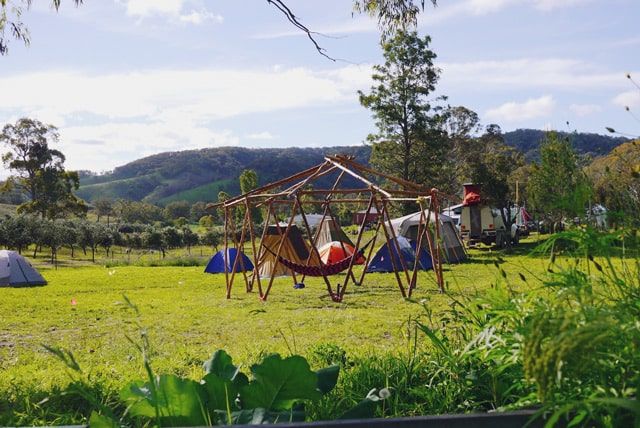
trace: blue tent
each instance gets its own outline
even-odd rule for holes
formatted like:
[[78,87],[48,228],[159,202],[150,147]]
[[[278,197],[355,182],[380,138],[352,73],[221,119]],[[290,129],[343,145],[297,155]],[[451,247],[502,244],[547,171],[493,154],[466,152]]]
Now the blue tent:
[[[394,270],[392,259],[392,253],[396,264],[397,269],[402,270],[402,263],[398,251],[399,248],[408,270],[413,270],[416,262],[416,251],[417,243],[409,240],[401,236],[397,236],[395,241],[393,240],[380,247],[376,253],[369,262],[366,269],[366,273],[375,272],[393,272]],[[418,261],[418,268],[421,270],[433,269],[432,259],[428,252],[422,247]]]
[[[242,272],[244,266],[244,271],[250,271],[254,269],[253,263],[251,261],[247,256],[236,248],[231,247],[224,250],[219,251],[211,258],[204,271],[206,273],[220,273],[231,272],[239,253],[242,259],[238,261],[236,268],[236,272]],[[226,262],[226,268],[224,267]]]

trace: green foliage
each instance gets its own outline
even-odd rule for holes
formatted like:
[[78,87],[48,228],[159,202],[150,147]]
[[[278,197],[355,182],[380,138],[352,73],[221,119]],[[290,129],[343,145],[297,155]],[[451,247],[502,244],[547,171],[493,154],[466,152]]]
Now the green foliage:
[[[124,421],[131,420],[145,426],[152,422],[156,426],[190,426],[256,424],[305,421],[304,403],[317,401],[336,387],[340,366],[332,366],[313,372],[304,358],[295,355],[284,359],[277,354],[268,355],[262,362],[251,366],[251,380],[234,365],[231,358],[225,351],[220,350],[215,352],[212,358],[204,363],[205,375],[200,382],[172,374],[154,375],[149,361],[144,358],[150,380],[144,382],[136,379],[121,390],[120,398],[126,407],[126,413],[120,416],[91,395],[90,385],[75,384],[68,392],[80,395],[98,407],[98,411],[91,412],[90,425],[110,427],[122,426]],[[372,417],[376,407],[376,402],[386,397],[371,394],[342,416],[346,418]],[[57,357],[73,372],[82,373],[81,368],[71,353],[62,349],[46,347],[46,349]],[[145,356],[149,350],[144,343],[139,349]]]
[[565,219],[572,219],[576,217],[584,218],[590,195],[591,185],[583,171],[583,166],[580,159],[574,151],[569,137],[562,139],[555,133],[551,132],[547,135],[547,139],[541,144],[541,163],[532,165],[527,191],[531,209],[540,214],[547,216],[552,223],[559,223]]
[[60,151],[49,148],[49,141],[57,142],[59,137],[57,130],[53,125],[45,125],[37,120],[22,118],[17,121],[15,125],[9,124],[5,125],[0,136],[0,141],[7,145],[10,151],[2,155],[3,162],[8,169],[14,172],[1,186],[2,192],[10,192],[16,189],[29,197],[28,201],[18,205],[17,210],[18,214],[35,214],[48,219],[54,219],[62,216],[73,215],[80,217],[86,216],[88,208],[85,202],[77,198],[73,193],[79,186],[79,176],[77,172],[71,171],[66,171],[64,167],[65,157]]
[[441,107],[432,105],[431,95],[439,78],[440,71],[432,64],[436,56],[429,48],[430,37],[422,39],[414,32],[399,30],[388,40],[382,42],[383,53],[385,60],[384,64],[374,66],[374,73],[372,77],[375,83],[368,95],[359,90],[359,99],[361,104],[372,111],[378,132],[367,137],[372,144],[371,164],[380,171],[414,183],[428,183],[433,186],[440,186],[437,177],[441,176],[439,169],[444,163],[447,143],[440,129],[442,118],[439,114]]

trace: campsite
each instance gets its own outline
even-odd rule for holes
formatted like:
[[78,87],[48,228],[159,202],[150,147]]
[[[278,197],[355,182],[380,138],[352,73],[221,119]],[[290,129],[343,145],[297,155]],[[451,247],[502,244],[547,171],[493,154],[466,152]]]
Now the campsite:
[[[139,260],[139,265],[118,264],[70,263],[62,259],[57,267],[41,259],[34,264],[49,284],[41,287],[4,288],[0,306],[7,331],[3,333],[0,355],[2,360],[0,404],[5,424],[30,425],[41,423],[56,425],[80,423],[90,404],[77,395],[57,395],[69,382],[85,382],[95,388],[105,403],[115,403],[121,386],[134,379],[145,379],[145,357],[155,373],[169,373],[197,379],[206,360],[217,350],[226,350],[236,364],[249,366],[272,353],[304,356],[315,369],[338,363],[342,368],[338,396],[352,397],[341,405],[360,401],[371,388],[394,387],[396,400],[377,410],[376,416],[397,417],[415,413],[428,414],[465,412],[462,401],[468,401],[467,412],[480,410],[463,396],[480,393],[482,381],[472,382],[448,398],[433,396],[429,405],[410,392],[438,359],[432,339],[415,326],[430,326],[435,331],[462,327],[470,333],[475,325],[463,307],[477,301],[495,304],[512,294],[535,295],[542,291],[538,281],[550,267],[548,252],[533,253],[549,236],[533,234],[512,250],[495,252],[491,248],[471,249],[467,262],[445,265],[446,293],[439,292],[434,270],[418,271],[418,286],[411,298],[402,298],[393,273],[369,273],[365,284],[350,288],[341,303],[331,299],[321,278],[306,278],[304,289],[294,289],[289,275],[276,278],[268,300],[260,300],[257,291],[235,290],[230,299],[226,297],[225,273],[204,273],[208,255],[199,266],[179,266],[186,255],[173,254],[162,264],[157,253]],[[67,351],[83,371],[68,370],[61,359],[44,350],[42,345]],[[478,354],[460,354],[469,362],[447,369],[464,372]],[[19,414],[10,409],[25,394],[34,404],[21,407]],[[520,318],[514,308],[503,307],[502,316]],[[558,255],[557,266],[567,266],[573,257]],[[497,402],[510,403],[515,396],[504,391]],[[311,416],[318,418],[328,410],[311,406]],[[436,388],[432,394],[453,394],[444,384]],[[521,394],[534,389],[525,383],[515,383]],[[464,334],[455,341],[461,346],[474,337]],[[336,279],[344,282],[346,272],[340,272]],[[357,265],[358,274],[366,265]]]
[[[557,403],[574,396],[573,385],[583,385],[582,366],[601,374],[607,385],[629,401],[634,399],[619,366],[609,364],[609,358],[635,361],[635,350],[625,345],[640,340],[636,323],[638,274],[626,261],[637,260],[638,243],[636,231],[607,232],[582,225],[551,235],[529,234],[513,246],[465,246],[451,217],[440,214],[439,200],[450,197],[435,190],[402,181],[403,191],[372,185],[357,172],[373,173],[348,157],[328,157],[318,166],[211,206],[225,212],[221,247],[152,251],[117,248],[73,256],[62,246],[53,258],[41,255],[29,264],[7,251],[3,277],[10,278],[8,265],[32,267],[42,275],[40,284],[2,287],[0,305],[5,329],[0,340],[0,425],[68,425],[125,420],[134,427],[163,412],[185,412],[162,421],[171,426],[200,425],[208,418],[225,421],[215,390],[175,390],[175,385],[195,385],[202,377],[231,373],[216,364],[236,365],[232,373],[256,376],[246,386],[224,383],[224,388],[237,387],[240,400],[249,387],[264,380],[260,366],[286,357],[301,361],[312,382],[315,400],[304,396],[281,397],[289,407],[257,401],[260,422],[274,422],[281,416],[300,421],[363,417],[397,417],[468,413],[529,407],[532,400],[541,411],[530,416],[563,418],[588,402],[557,408],[553,393],[568,390]],[[344,202],[367,206],[362,223],[343,228],[332,213]],[[335,198],[341,192],[355,194],[355,189],[340,190],[338,184],[345,171],[365,182],[357,199]],[[626,403],[605,403],[602,414],[627,419]],[[330,190],[304,187],[317,176],[330,177],[333,172],[337,178]],[[319,400],[320,373],[335,372],[333,387]],[[177,410],[173,404],[184,400],[210,403],[205,420],[199,406]],[[561,343],[540,346],[538,334],[556,330]],[[412,203],[418,210],[404,216],[394,215],[393,203]],[[260,205],[267,214],[261,223],[253,221],[253,205]],[[562,367],[566,385],[555,385],[556,367]],[[256,408],[236,409],[233,418],[248,417]],[[131,393],[147,405],[131,407],[126,399]],[[300,401],[305,402],[304,413],[285,415]],[[592,360],[588,354],[607,350],[609,357]],[[577,301],[584,313],[566,311]],[[152,391],[173,399],[158,401]],[[314,204],[320,207],[321,214],[308,212]],[[617,329],[602,327],[617,319]],[[377,222],[366,215],[375,209]],[[278,216],[286,206],[289,217]],[[154,385],[140,387],[145,378]],[[550,358],[553,364],[536,364]],[[307,198],[318,193],[325,198]]]

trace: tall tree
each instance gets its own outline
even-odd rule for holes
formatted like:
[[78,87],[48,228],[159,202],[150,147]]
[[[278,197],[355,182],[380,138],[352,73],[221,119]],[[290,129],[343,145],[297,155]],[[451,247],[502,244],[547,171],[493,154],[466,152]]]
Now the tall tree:
[[[242,194],[250,192],[258,187],[258,173],[254,170],[250,169],[243,171],[239,178],[240,182],[240,186]],[[258,224],[261,223],[263,218],[262,213],[259,207],[251,206],[250,210],[251,212],[251,218],[254,224]],[[238,225],[243,224],[245,209],[240,207],[237,212],[238,218]]]
[[79,174],[74,171],[66,171],[64,167],[65,157],[60,151],[49,148],[49,140],[57,143],[59,136],[57,130],[53,125],[45,125],[38,120],[22,118],[15,125],[9,124],[5,125],[0,136],[0,141],[9,147],[10,151],[2,155],[4,166],[16,173],[6,180],[1,189],[5,193],[15,188],[27,195],[30,200],[19,205],[17,209],[19,213],[37,214],[44,218],[50,219],[71,214],[81,217],[85,216],[88,208],[85,202],[77,198],[72,192],[79,188]]
[[585,210],[591,195],[592,187],[583,171],[583,162],[576,154],[569,138],[559,138],[556,132],[549,132],[540,147],[540,163],[533,163],[531,169],[531,175],[528,182],[527,191],[531,209],[542,218],[546,218],[557,227],[562,221],[571,220],[576,217],[585,218]]
[[[373,112],[378,132],[367,137],[372,146],[371,164],[384,172],[412,182],[438,187],[443,175],[442,167],[444,163],[447,145],[443,127],[444,117],[441,107],[432,105],[431,95],[439,78],[440,70],[433,64],[436,54],[429,49],[430,37],[420,38],[417,33],[399,30],[394,37],[382,42],[383,53],[385,60],[384,64],[374,66],[374,73],[372,77],[376,85],[372,87],[369,94],[359,91],[360,103]],[[441,101],[446,97],[439,97],[435,99]]]

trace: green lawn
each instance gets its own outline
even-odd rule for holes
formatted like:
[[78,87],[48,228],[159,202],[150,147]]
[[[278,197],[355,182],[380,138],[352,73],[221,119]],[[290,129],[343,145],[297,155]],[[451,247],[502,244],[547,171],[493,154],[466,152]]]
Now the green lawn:
[[[141,350],[143,334],[149,341],[147,356],[155,373],[172,373],[199,379],[202,375],[202,363],[220,349],[227,351],[237,363],[246,367],[275,352],[285,356],[296,354],[309,357],[320,347],[344,349],[349,356],[388,355],[409,359],[407,352],[415,343],[421,353],[428,353],[431,344],[424,335],[416,337],[408,321],[418,319],[429,325],[449,329],[449,316],[454,301],[461,304],[498,287],[520,292],[539,292],[549,265],[548,255],[529,256],[538,241],[533,235],[516,248],[499,252],[484,248],[471,250],[469,261],[458,265],[445,265],[446,293],[439,293],[433,271],[420,272],[417,286],[410,299],[402,298],[394,274],[367,274],[361,287],[350,284],[342,303],[331,301],[322,279],[307,277],[305,289],[294,289],[292,277],[276,278],[267,300],[261,301],[256,290],[248,294],[240,277],[236,278],[230,299],[226,299],[225,274],[210,275],[203,272],[204,266],[123,266],[107,267],[103,265],[64,260],[56,266],[49,265],[43,253],[34,263],[50,284],[33,288],[0,288],[0,398],[0,415],[17,405],[25,414],[0,417],[0,424],[68,424],[81,422],[82,416],[46,415],[46,405],[34,404],[65,388],[71,378],[63,363],[45,350],[44,346],[69,350],[83,369],[84,380],[105,390],[118,391],[127,381],[146,378]],[[330,278],[333,284],[344,283],[343,277],[337,275]],[[112,263],[125,256],[119,255],[108,260]],[[40,409],[35,416],[25,409]],[[200,256],[205,262],[209,255],[204,253]],[[362,385],[366,388],[385,385]]]

